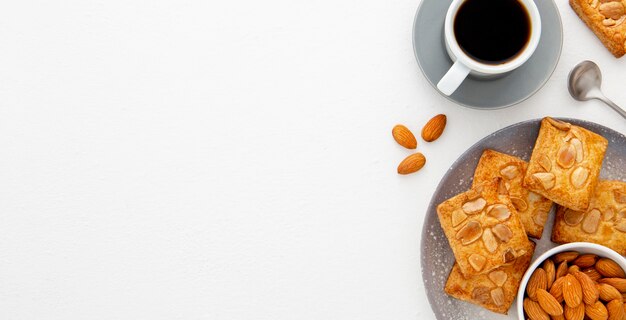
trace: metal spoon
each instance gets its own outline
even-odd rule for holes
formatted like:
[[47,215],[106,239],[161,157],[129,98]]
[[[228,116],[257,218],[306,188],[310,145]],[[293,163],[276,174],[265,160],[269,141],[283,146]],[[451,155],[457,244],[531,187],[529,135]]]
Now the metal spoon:
[[616,111],[623,117],[626,118],[626,112],[621,108],[606,97],[601,90],[602,75],[598,66],[593,61],[583,61],[573,68],[569,75],[568,84],[568,90],[573,98],[579,101],[586,101],[592,99],[597,99],[604,102]]

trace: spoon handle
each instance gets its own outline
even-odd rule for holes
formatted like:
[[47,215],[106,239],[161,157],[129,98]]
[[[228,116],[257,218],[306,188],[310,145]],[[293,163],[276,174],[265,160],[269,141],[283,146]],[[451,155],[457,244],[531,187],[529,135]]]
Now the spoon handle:
[[602,101],[608,105],[626,119],[626,111],[613,102],[605,96],[603,94],[599,94],[601,95],[597,98]]

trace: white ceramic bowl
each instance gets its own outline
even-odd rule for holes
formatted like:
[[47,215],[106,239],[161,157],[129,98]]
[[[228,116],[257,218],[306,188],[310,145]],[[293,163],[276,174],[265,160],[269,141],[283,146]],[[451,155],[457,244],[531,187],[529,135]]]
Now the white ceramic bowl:
[[526,287],[530,277],[537,267],[538,268],[548,258],[559,253],[567,251],[575,251],[584,254],[594,254],[600,257],[608,258],[619,264],[622,269],[626,271],[626,258],[625,258],[613,250],[604,246],[586,242],[576,242],[555,247],[540,255],[529,267],[523,277],[517,294],[517,307],[518,319],[525,319],[523,307],[523,303]]

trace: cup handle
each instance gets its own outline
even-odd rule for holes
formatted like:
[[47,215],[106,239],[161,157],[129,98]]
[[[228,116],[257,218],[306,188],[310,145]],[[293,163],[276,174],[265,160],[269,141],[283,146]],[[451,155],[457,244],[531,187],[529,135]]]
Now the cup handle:
[[467,76],[471,70],[467,66],[457,60],[440,81],[438,82],[437,87],[443,94],[449,96],[456,91],[456,90]]

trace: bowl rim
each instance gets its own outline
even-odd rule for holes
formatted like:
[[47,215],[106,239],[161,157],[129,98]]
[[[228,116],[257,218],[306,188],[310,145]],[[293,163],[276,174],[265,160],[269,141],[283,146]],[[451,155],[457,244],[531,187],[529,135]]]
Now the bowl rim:
[[574,242],[557,246],[548,250],[535,259],[528,268],[524,274],[520,283],[517,294],[517,301],[516,305],[517,309],[517,314],[519,319],[524,319],[523,301],[524,299],[526,287],[530,277],[535,270],[548,258],[556,254],[567,251],[579,251],[584,254],[588,252],[589,249],[602,252],[602,254],[597,254],[604,258],[608,258],[619,264],[622,269],[626,271],[626,258],[612,249],[605,246],[594,243],[586,242]]

